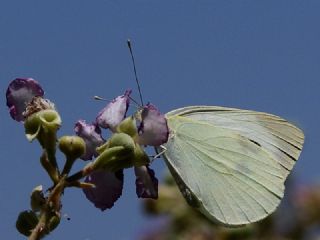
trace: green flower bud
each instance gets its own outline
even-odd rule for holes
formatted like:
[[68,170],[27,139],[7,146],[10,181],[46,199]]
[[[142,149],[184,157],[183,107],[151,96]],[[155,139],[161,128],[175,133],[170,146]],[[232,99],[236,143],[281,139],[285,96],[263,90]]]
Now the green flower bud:
[[133,119],[133,116],[130,116],[123,120],[117,127],[117,132],[121,133],[125,133],[132,137],[133,138],[137,135],[138,131],[137,133],[136,121],[134,117]]
[[80,157],[84,154],[86,146],[84,141],[81,137],[75,136],[64,136],[59,139],[59,145],[58,145],[61,152],[63,152],[65,155],[66,156],[73,159],[76,159]]
[[108,147],[110,148],[118,146],[123,146],[126,152],[132,153],[133,152],[135,148],[135,144],[131,136],[127,134],[123,133],[116,133],[112,135],[112,136],[108,142],[109,143]]
[[38,222],[38,218],[36,214],[32,211],[24,211],[20,213],[16,222],[16,227],[18,231],[22,234],[26,236],[28,236],[32,233],[31,232],[36,226]]
[[124,168],[128,168],[133,166],[135,147],[136,146],[132,138],[128,134],[122,133],[115,133],[107,143],[102,149],[104,149],[96,159],[93,163],[93,169],[99,169],[103,168],[110,171],[116,171]]
[[44,198],[42,185],[38,185],[40,186],[35,187],[32,192],[31,195],[31,207],[33,211],[40,211],[42,207],[45,203],[45,198]]
[[75,136],[64,136],[59,139],[59,149],[64,153],[66,157],[66,161],[62,174],[68,174],[70,171],[75,160],[80,157],[85,153],[86,146],[85,142],[81,137]]

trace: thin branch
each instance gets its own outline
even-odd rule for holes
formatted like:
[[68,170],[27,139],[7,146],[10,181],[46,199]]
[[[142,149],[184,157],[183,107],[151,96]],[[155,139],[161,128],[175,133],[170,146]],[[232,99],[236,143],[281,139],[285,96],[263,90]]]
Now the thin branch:
[[51,192],[44,205],[40,213],[40,216],[39,221],[37,225],[32,231],[31,235],[29,236],[28,240],[39,240],[44,236],[50,232],[49,225],[48,226],[51,217],[55,215],[59,214],[61,208],[60,199],[66,184],[65,179],[65,177],[62,177],[59,182],[55,186]]

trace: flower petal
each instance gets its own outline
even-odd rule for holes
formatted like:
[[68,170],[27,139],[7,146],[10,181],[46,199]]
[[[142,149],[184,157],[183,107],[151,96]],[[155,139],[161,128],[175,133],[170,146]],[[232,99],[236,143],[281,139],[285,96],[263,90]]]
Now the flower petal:
[[92,202],[95,206],[103,211],[112,207],[113,207],[115,201],[120,197],[122,193],[123,183],[123,169],[116,172],[110,172],[103,170],[99,170],[92,173],[92,174],[86,177],[85,182],[90,183],[96,186],[93,188],[84,188],[83,190],[88,200]]
[[86,144],[86,149],[84,155],[81,156],[81,159],[86,160],[91,160],[92,158],[97,156],[98,154],[96,150],[97,147],[102,145],[105,141],[102,137],[101,134],[101,129],[95,124],[88,124],[83,120],[78,120],[80,121],[76,122],[74,130],[77,135],[83,138]]
[[11,117],[15,120],[18,121],[23,121],[24,119],[23,113],[25,110],[28,103],[36,96],[43,96],[44,92],[38,82],[31,78],[17,78],[11,82],[8,87],[6,93],[7,105],[9,109]]
[[114,99],[104,108],[100,111],[96,119],[97,122],[100,127],[105,128],[109,128],[112,130],[111,131],[115,132],[117,125],[125,118],[128,107],[129,107],[131,90],[127,90],[124,94],[124,95],[119,96]]
[[158,146],[168,141],[169,131],[166,118],[163,114],[161,114],[155,106],[151,104],[147,104],[143,109],[141,113],[141,120],[142,120],[138,130],[139,132],[139,136],[137,140],[139,144],[144,145]]
[[136,183],[136,192],[138,197],[141,198],[150,198],[157,199],[158,197],[158,181],[155,175],[154,171],[147,166],[142,166],[140,167],[135,167]]

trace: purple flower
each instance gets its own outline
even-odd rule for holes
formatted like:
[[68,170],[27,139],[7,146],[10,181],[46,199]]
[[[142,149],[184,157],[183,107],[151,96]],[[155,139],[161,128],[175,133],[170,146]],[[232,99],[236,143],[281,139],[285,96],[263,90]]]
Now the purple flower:
[[169,131],[166,118],[163,114],[161,114],[155,106],[151,104],[147,104],[143,109],[141,115],[141,120],[142,120],[138,130],[139,134],[138,140],[137,140],[140,145],[143,145],[158,146],[168,141]]
[[96,186],[93,188],[87,188],[83,189],[83,193],[84,192],[88,200],[90,200],[95,206],[103,211],[107,209],[110,209],[121,195],[123,186],[123,170],[118,171],[114,173],[103,170],[99,170],[92,173],[92,174],[86,177],[85,182],[90,183]]
[[96,148],[102,145],[105,141],[102,137],[101,134],[101,129],[95,124],[88,124],[83,120],[79,120],[75,125],[75,126],[74,130],[77,135],[84,139],[84,140],[86,144],[86,150],[84,154],[81,158],[81,159],[86,160],[90,160],[98,155],[97,151],[96,153]]
[[31,78],[17,78],[11,82],[8,87],[6,93],[7,105],[9,109],[10,114],[13,119],[17,121],[24,121],[25,117],[24,118],[23,113],[26,109],[27,104],[36,96],[38,96],[42,97],[44,94],[44,92],[38,82]]
[[[143,165],[149,162],[148,156],[144,151],[142,145],[158,146],[168,141],[169,131],[166,118],[158,110],[154,105],[148,104],[142,108],[140,118],[137,114],[135,117],[125,119],[129,104],[131,91],[126,91],[124,95],[119,96],[107,105],[98,115],[96,119],[96,124],[103,128],[109,128],[111,131],[128,135],[134,141],[135,149],[132,155],[119,156],[120,160],[130,162],[129,166],[134,166],[136,178],[136,193],[139,198],[149,198],[158,199],[158,181],[153,170],[147,165]],[[102,210],[112,207],[114,203],[121,195],[123,183],[123,169],[115,173],[97,169],[94,173],[87,177],[85,181],[95,184],[97,188],[84,189],[85,194],[90,201],[94,203],[96,207]],[[99,152],[109,151],[112,146],[109,141],[106,144],[99,148]],[[92,129],[85,132],[89,143],[92,141],[90,135],[96,132]],[[112,161],[117,162],[117,156],[113,156]],[[80,120],[77,124],[81,126],[85,125]],[[144,156],[147,160],[142,163],[140,161]],[[91,148],[97,154],[95,150],[98,144]],[[101,132],[99,131],[97,136],[101,137]],[[99,142],[100,146],[103,143]],[[139,123],[137,124],[137,119]]]
[[125,118],[128,107],[129,107],[131,90],[127,90],[124,94],[124,95],[119,96],[114,99],[104,108],[100,111],[96,119],[96,120],[98,124],[101,128],[110,128],[111,131],[115,132],[117,125]]
[[141,198],[150,198],[157,199],[158,197],[158,181],[155,175],[154,171],[147,166],[142,166],[140,167],[135,167],[136,183],[136,192],[138,197]]

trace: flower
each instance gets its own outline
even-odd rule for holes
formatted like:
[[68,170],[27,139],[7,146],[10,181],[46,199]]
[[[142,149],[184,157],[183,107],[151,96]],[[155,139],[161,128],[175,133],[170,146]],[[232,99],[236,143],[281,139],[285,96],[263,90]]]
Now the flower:
[[[50,145],[54,145],[55,147],[55,143],[56,139],[55,138],[57,130],[60,128],[61,124],[61,120],[60,116],[57,111],[50,109],[46,109],[48,110],[42,110],[35,113],[28,117],[24,123],[26,136],[29,141],[32,141],[37,138],[42,146],[42,147],[46,148],[46,146]],[[50,138],[52,137],[53,139]],[[52,140],[51,142],[49,141]]]
[[90,160],[98,155],[96,148],[102,145],[105,141],[102,137],[101,134],[101,130],[97,124],[95,123],[91,124],[87,124],[84,120],[80,120],[76,122],[74,129],[75,133],[85,141],[86,147],[85,153],[81,156],[81,159],[86,160]]
[[115,172],[110,172],[103,170],[97,170],[85,178],[85,182],[90,183],[96,186],[93,188],[84,188],[83,191],[88,200],[92,202],[95,206],[103,211],[112,207],[117,199],[121,196],[122,192],[123,184],[123,170]]
[[17,78],[11,82],[8,87],[6,93],[7,105],[9,109],[10,114],[13,119],[20,122],[24,121],[25,117],[23,113],[26,109],[27,105],[34,97],[38,96],[42,97],[44,94],[44,92],[42,88],[39,83],[35,80],[31,78]]
[[169,134],[169,130],[168,128],[167,121],[164,115],[159,112],[157,108],[153,105],[149,103],[143,108],[143,109],[141,113],[141,123],[138,129],[139,135],[138,140],[137,138],[138,143],[142,145],[159,146],[164,143],[167,142]]
[[129,107],[131,90],[126,90],[124,94],[124,95],[119,96],[114,99],[104,108],[100,111],[96,119],[97,124],[102,128],[106,128],[105,129],[109,128],[112,132],[116,132],[116,126],[125,118],[128,107]]
[[[121,195],[123,184],[123,168],[134,167],[136,178],[136,193],[139,198],[158,198],[158,181],[153,170],[149,166],[149,158],[144,150],[144,146],[159,146],[168,140],[169,131],[166,118],[155,106],[149,103],[131,117],[125,118],[129,106],[131,90],[127,90],[124,94],[115,98],[104,108],[99,112],[96,118],[96,124],[102,128],[110,129],[113,133],[110,139],[97,149],[99,154],[93,163],[95,171],[84,181],[94,184],[95,188],[84,189],[87,198],[98,208],[102,210],[112,207],[114,203]],[[95,131],[86,131],[86,135],[78,134],[79,136],[86,137],[85,142],[96,149],[97,145],[94,141],[96,137],[90,135],[96,135]],[[83,126],[80,120],[77,124]]]
[[150,166],[142,166],[140,167],[136,167],[134,168],[136,177],[136,193],[139,198],[150,198],[157,199],[158,197],[158,181],[153,170],[148,167]]

